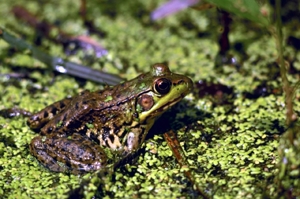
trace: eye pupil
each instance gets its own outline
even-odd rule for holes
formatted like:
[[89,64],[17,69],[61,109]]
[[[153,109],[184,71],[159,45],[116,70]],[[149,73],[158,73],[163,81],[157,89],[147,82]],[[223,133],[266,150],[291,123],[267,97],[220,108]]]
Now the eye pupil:
[[162,79],[158,79],[155,83],[155,90],[160,94],[165,94],[169,92],[171,87],[171,83],[170,80],[169,80],[165,78],[160,78]]
[[159,86],[160,89],[164,90],[168,88],[168,84],[164,82],[162,82]]

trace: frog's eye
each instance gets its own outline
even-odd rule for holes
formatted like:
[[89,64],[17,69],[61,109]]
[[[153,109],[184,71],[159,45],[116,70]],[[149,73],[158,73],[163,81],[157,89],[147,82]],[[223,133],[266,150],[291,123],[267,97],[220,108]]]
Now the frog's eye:
[[165,78],[159,78],[161,79],[157,79],[155,82],[154,87],[155,91],[159,93],[160,94],[166,94],[170,91],[172,83],[171,82],[171,81]]

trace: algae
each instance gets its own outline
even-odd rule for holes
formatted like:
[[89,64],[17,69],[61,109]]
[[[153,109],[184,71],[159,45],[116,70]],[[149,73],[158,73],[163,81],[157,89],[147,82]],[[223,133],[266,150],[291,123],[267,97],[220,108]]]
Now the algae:
[[[249,28],[236,18],[230,33],[231,41],[245,43],[244,52],[248,57],[242,61],[242,68],[239,70],[229,65],[225,65],[220,73],[214,63],[218,50],[218,25],[216,9],[201,12],[194,10],[179,13],[154,23],[149,21],[149,13],[163,1],[126,1],[121,2],[115,1],[98,1],[88,2],[88,16],[93,19],[97,27],[107,34],[103,38],[93,35],[96,40],[108,50],[108,55],[96,60],[90,67],[119,75],[124,78],[130,79],[143,72],[147,72],[151,64],[167,61],[172,71],[190,76],[196,83],[201,80],[221,83],[234,88],[234,96],[232,100],[233,111],[226,105],[217,105],[208,97],[198,98],[197,89],[173,110],[167,113],[173,115],[175,125],[181,126],[177,131],[180,143],[184,149],[192,170],[200,187],[215,198],[261,198],[267,195],[272,198],[277,196],[274,180],[277,172],[279,136],[285,132],[285,108],[282,94],[273,93],[255,99],[245,98],[244,92],[252,92],[255,87],[266,81],[276,89],[281,89],[280,77],[276,75],[277,67],[274,63],[277,59],[274,40],[258,27]],[[98,189],[97,197],[110,198],[198,198],[192,187],[177,163],[160,132],[148,137],[143,147],[145,150],[133,164],[128,164],[117,170],[112,178],[97,179],[91,174],[80,176],[53,173],[42,167],[29,153],[28,145],[35,134],[26,124],[26,118],[21,117],[9,119],[0,117],[0,194],[3,198],[67,198],[72,189],[78,188],[83,179],[92,179],[85,189],[85,198],[92,198]],[[30,78],[12,79],[5,76],[0,76],[0,109],[17,107],[35,112],[53,102],[87,89],[96,90],[104,87],[92,82],[83,82],[70,76],[55,74],[42,63],[35,60],[25,52],[17,52],[0,39],[0,74],[30,71]],[[21,0],[12,2],[0,1],[0,12],[1,16],[0,23],[7,29],[20,35],[29,42],[34,43],[35,31],[26,24],[15,18],[10,11],[14,5],[21,5],[43,19],[56,24],[65,31],[74,35],[79,35],[87,32],[78,15],[79,1],[74,2],[51,0],[46,2],[36,1],[25,2]],[[53,55],[63,57],[73,61],[86,62],[84,54],[65,56],[61,46],[44,39],[41,48]],[[97,180],[103,180],[101,189],[93,185]],[[296,75],[289,75],[293,82],[297,81]],[[185,27],[183,23],[192,23],[192,28]],[[299,101],[295,106],[296,111],[300,111]],[[298,66],[300,61],[296,60],[293,65]],[[232,54],[242,53],[233,50]],[[289,51],[294,52],[291,47]]]

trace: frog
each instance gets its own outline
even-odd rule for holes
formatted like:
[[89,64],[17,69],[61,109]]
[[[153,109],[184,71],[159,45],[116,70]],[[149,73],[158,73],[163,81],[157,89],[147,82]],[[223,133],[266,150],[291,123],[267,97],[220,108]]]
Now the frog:
[[139,149],[142,145],[147,134],[155,122],[163,113],[185,97],[193,89],[193,82],[189,77],[171,72],[168,66],[162,63],[158,63],[150,66],[150,72],[142,74],[131,80],[124,82],[112,87],[108,87],[102,90],[90,91],[86,90],[72,97],[68,97],[52,104],[32,115],[28,118],[27,122],[30,128],[40,133],[30,141],[29,148],[30,153],[44,166],[54,172],[68,172],[76,174],[96,171],[106,167],[108,163],[107,150],[117,154],[119,158],[126,157]]

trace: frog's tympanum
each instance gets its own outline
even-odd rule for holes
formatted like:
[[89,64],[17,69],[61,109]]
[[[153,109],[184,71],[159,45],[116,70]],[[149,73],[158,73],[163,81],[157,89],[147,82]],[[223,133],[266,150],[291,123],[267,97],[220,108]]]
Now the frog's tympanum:
[[30,147],[31,154],[37,158],[41,163],[52,171],[61,172],[67,171],[75,173],[77,172],[94,171],[103,168],[107,163],[107,158],[103,148],[106,147],[116,152],[124,157],[138,149],[144,141],[146,135],[157,118],[169,108],[179,101],[192,90],[192,81],[188,77],[171,72],[167,66],[163,64],[156,64],[152,66],[152,71],[141,75],[131,80],[103,90],[93,92],[85,91],[76,96],[59,101],[52,104],[30,117],[28,121],[29,127],[40,131],[40,136],[35,137],[31,142]]

